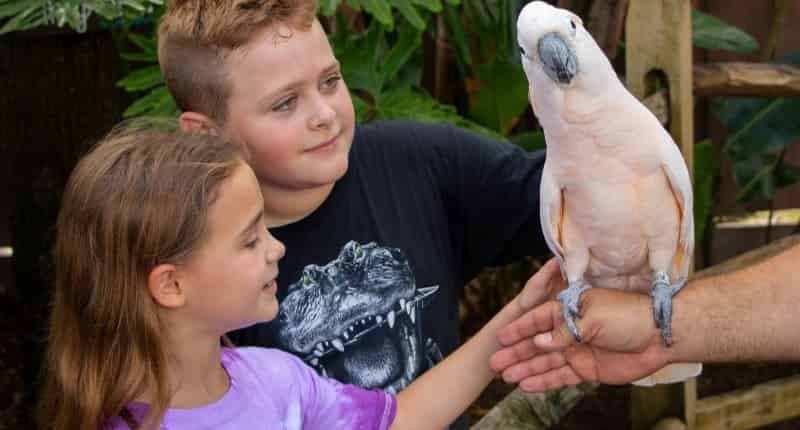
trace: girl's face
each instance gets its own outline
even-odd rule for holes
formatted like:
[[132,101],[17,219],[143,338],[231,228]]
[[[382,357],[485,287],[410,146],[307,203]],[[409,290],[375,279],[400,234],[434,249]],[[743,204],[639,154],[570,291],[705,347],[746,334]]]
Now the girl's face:
[[251,168],[245,163],[241,163],[230,177],[219,185],[216,198],[209,210],[206,232],[198,248],[178,270],[178,281],[185,287],[186,299],[184,309],[195,326],[204,328],[212,334],[218,335],[259,322],[272,320],[277,315],[278,305],[276,295],[277,285],[275,280],[278,274],[278,262],[285,252],[283,244],[275,239],[266,229],[263,213],[263,201],[258,182]]

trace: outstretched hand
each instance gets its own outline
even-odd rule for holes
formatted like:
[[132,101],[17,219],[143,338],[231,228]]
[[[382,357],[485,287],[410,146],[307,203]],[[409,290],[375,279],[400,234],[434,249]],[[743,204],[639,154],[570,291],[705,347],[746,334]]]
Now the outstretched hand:
[[560,303],[552,300],[537,306],[536,296],[526,300],[525,295],[535,293],[526,289],[519,298],[520,305],[534,307],[498,332],[498,340],[505,347],[493,355],[489,363],[492,369],[501,373],[504,380],[509,383],[518,383],[521,390],[529,392],[539,392],[585,382],[597,382],[609,384],[623,384],[632,382],[650,374],[667,364],[667,351],[661,340],[660,333],[652,322],[652,309],[648,295],[601,288],[590,289],[581,297],[581,317],[577,322],[583,343],[576,343],[564,324]]

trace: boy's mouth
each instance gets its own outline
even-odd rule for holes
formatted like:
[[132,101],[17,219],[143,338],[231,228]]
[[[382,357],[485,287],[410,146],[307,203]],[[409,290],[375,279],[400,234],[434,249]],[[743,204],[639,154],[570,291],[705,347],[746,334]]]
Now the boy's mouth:
[[328,140],[318,144],[306,150],[305,152],[318,152],[327,150],[332,148],[336,146],[336,143],[341,133],[336,133],[332,138]]

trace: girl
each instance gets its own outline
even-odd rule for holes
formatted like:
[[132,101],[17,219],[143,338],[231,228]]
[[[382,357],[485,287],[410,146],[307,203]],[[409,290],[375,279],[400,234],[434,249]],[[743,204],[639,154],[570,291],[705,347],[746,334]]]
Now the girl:
[[[41,405],[42,427],[59,429],[126,428],[213,429],[277,428],[284,429],[442,429],[460,415],[494,376],[488,365],[489,356],[500,348],[494,336],[497,329],[522,314],[518,296],[466,344],[396,396],[343,384],[319,376],[298,358],[274,349],[225,347],[219,342],[225,332],[275,318],[278,308],[275,279],[284,248],[265,228],[264,205],[256,176],[242,158],[237,146],[212,135],[189,135],[150,126],[118,128],[81,160],[67,184],[59,217],[56,248],[57,275]],[[548,295],[555,265],[550,264],[527,283],[529,301],[541,301]]]

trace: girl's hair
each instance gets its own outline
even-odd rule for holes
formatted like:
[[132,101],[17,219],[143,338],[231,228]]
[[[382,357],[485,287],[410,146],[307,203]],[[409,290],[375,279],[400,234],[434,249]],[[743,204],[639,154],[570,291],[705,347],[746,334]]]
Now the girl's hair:
[[[160,340],[162,333],[156,306],[146,287],[150,271],[159,264],[184,262],[203,239],[209,208],[215,200],[217,187],[242,163],[236,145],[213,136],[184,134],[150,122],[120,125],[77,164],[66,187],[57,224],[57,239],[55,247],[56,281],[45,362],[40,411],[41,427],[60,429],[95,429],[106,426],[113,417],[122,416],[134,427],[156,427],[163,417],[171,395],[168,387],[166,353]],[[147,389],[155,395],[144,422],[136,424],[125,406]]]

